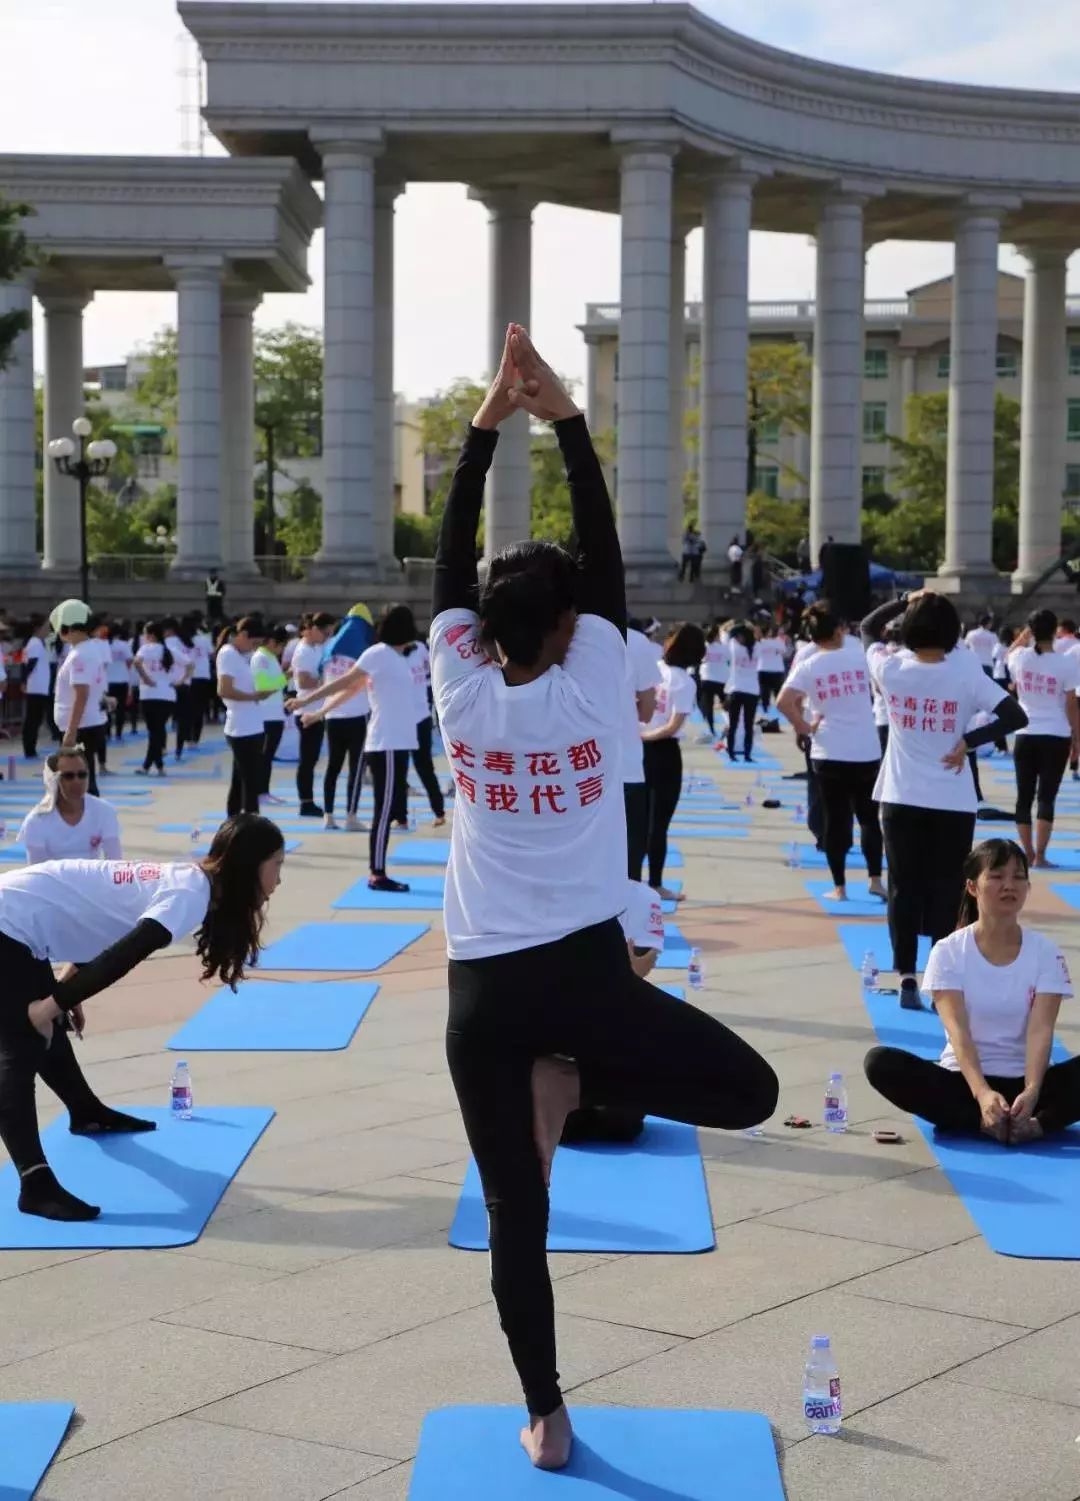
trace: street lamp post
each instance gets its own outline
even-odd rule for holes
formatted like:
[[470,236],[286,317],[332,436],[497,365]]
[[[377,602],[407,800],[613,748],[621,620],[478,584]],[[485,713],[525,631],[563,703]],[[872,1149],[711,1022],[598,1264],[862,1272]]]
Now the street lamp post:
[[77,479],[79,486],[80,564],[80,588],[82,601],[89,603],[87,534],[87,493],[89,480],[105,475],[117,451],[115,443],[109,439],[89,441],[93,426],[88,418],[81,416],[72,421],[73,437],[57,437],[47,444],[48,455],[53,459],[59,472]]

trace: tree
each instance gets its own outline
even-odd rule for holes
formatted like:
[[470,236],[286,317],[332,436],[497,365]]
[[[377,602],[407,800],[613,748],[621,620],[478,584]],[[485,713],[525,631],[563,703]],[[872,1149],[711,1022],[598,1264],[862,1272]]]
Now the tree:
[[421,443],[425,456],[434,461],[432,466],[437,475],[429,502],[429,514],[440,517],[466,428],[483,400],[487,387],[465,378],[460,378],[420,408],[419,419]]
[[[804,345],[794,341],[781,341],[773,343],[752,342],[748,349],[747,370],[748,409],[747,414],[747,489],[750,493],[754,488],[759,455],[763,447],[771,447],[784,432],[809,432],[812,366],[812,361]],[[804,486],[807,479],[785,463],[780,466]]]
[[137,408],[155,415],[168,432],[165,442],[167,451],[175,452],[175,439],[178,399],[178,336],[175,327],[164,327],[155,334],[145,354],[147,367],[137,382],[134,391],[134,401]]
[[[34,257],[21,226],[23,219],[32,214],[30,205],[10,202],[0,197],[0,282],[9,282],[33,263]],[[0,372],[12,361],[15,342],[21,333],[30,326],[31,316],[27,310],[14,310],[0,314]]]
[[[323,349],[320,331],[290,322],[278,328],[258,331],[255,337],[255,422],[258,436],[257,457],[264,467],[262,515],[267,552],[274,553],[277,524],[275,508],[275,478],[277,474],[293,479],[281,462],[282,458],[310,456],[319,452],[321,441],[323,386]],[[318,495],[308,483],[301,507],[310,510],[312,497],[318,502]],[[306,526],[299,519],[290,530],[295,539]]]
[[756,491],[747,498],[746,526],[764,552],[782,559],[792,565],[796,566],[798,541],[808,532],[808,502],[804,500],[784,500]]

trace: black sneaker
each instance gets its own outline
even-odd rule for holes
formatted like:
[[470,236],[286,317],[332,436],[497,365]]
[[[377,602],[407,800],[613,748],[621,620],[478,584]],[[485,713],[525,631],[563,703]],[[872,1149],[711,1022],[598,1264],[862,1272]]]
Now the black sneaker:
[[393,879],[384,874],[371,874],[368,880],[369,889],[376,892],[391,893],[407,893],[410,889],[408,884]]
[[299,816],[303,817],[320,818],[324,817],[324,809],[312,801],[301,803],[299,809]]
[[919,987],[917,981],[911,978],[906,978],[901,981],[900,992],[900,1005],[902,1009],[917,1010],[925,1009],[922,1002]]

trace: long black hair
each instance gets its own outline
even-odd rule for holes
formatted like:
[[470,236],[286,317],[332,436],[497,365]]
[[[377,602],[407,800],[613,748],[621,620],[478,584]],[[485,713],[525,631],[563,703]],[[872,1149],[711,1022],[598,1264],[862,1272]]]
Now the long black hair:
[[162,647],[162,666],[166,673],[171,670],[174,660],[173,654],[165,643],[165,636],[171,622],[167,620],[159,622],[155,620],[147,620],[143,627],[144,634],[154,637]]
[[388,607],[376,626],[376,640],[393,647],[417,643],[418,634],[415,620],[411,608],[404,604],[395,604]]
[[684,623],[677,626],[665,641],[664,660],[667,665],[687,670],[699,666],[705,655],[706,639],[701,627],[695,624]]
[[541,656],[544,640],[558,627],[563,616],[576,605],[577,566],[572,556],[562,546],[534,538],[505,546],[491,560],[479,600],[481,638],[490,650],[497,644],[511,663],[524,668],[534,667]]
[[1037,653],[1041,650],[1053,651],[1053,643],[1058,626],[1058,618],[1054,611],[1043,608],[1035,611],[1029,615],[1027,622],[1032,638],[1032,642]]
[[211,892],[207,914],[196,936],[197,952],[203,966],[202,980],[218,978],[233,989],[244,976],[245,965],[255,965],[260,951],[266,901],[260,879],[260,866],[284,847],[283,835],[275,823],[259,815],[242,813],[228,817],[215,834],[208,853],[200,863],[210,882]]
[[966,858],[963,869],[963,876],[965,885],[956,925],[958,930],[972,924],[978,919],[978,906],[976,897],[967,891],[967,883],[976,881],[979,875],[991,870],[1001,869],[1012,860],[1016,861],[1026,881],[1029,873],[1028,860],[1022,848],[1013,840],[1000,837],[995,837],[983,841],[972,849]]

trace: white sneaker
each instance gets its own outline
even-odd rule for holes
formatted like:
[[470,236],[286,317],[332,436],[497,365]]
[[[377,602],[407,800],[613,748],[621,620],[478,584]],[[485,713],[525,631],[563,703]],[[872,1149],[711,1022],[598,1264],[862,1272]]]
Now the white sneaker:
[[326,813],[324,816],[324,828],[328,830],[336,830],[340,827],[336,821],[332,813]]
[[349,814],[346,818],[344,827],[346,831],[355,832],[367,832],[367,828],[355,814]]

